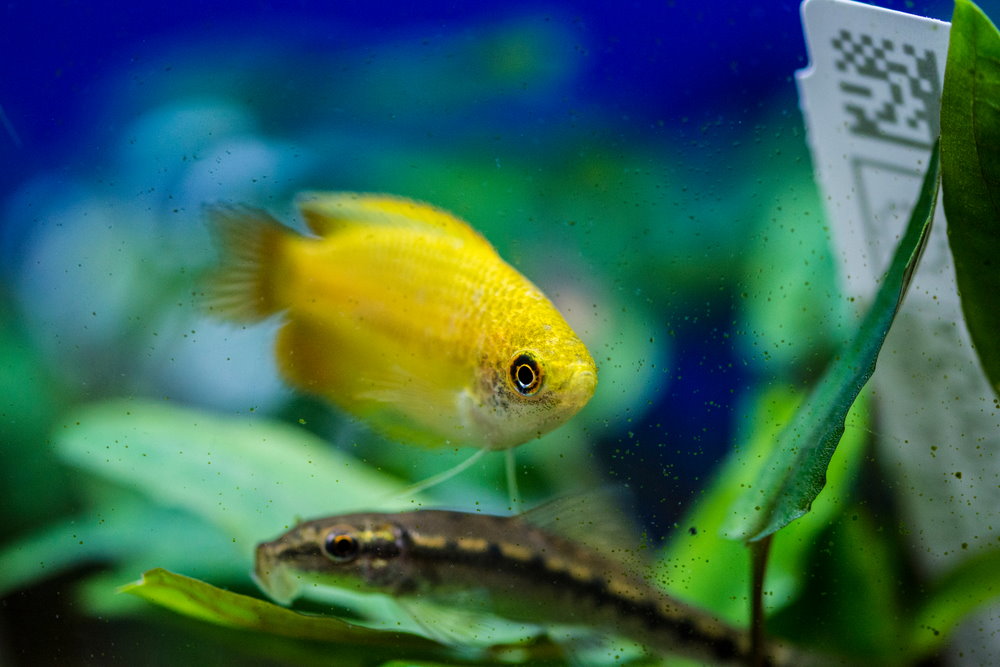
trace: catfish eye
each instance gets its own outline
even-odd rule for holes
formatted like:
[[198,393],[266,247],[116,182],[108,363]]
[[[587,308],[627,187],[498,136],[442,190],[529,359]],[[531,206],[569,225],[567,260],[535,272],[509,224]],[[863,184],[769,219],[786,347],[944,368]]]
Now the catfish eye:
[[327,556],[336,563],[346,563],[352,561],[358,556],[360,548],[357,539],[351,534],[339,531],[333,531],[325,538],[324,549]]
[[542,370],[534,356],[527,352],[520,352],[514,356],[509,366],[510,377],[515,389],[524,396],[530,396],[536,393],[540,388],[542,379]]

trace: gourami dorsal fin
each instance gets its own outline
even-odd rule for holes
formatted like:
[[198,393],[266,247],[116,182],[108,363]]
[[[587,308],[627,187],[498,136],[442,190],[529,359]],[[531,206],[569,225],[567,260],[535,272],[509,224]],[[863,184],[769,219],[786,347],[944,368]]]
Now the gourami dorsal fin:
[[492,248],[487,240],[464,221],[446,211],[428,204],[393,195],[344,192],[312,192],[300,193],[296,198],[296,204],[310,229],[319,236],[328,236],[349,228],[359,226],[380,226],[405,228],[452,236],[487,247]]
[[518,515],[519,519],[548,532],[579,543],[623,564],[645,566],[652,561],[652,550],[643,546],[640,540],[640,529],[626,508],[626,491],[617,487],[600,487],[583,493],[557,498]]

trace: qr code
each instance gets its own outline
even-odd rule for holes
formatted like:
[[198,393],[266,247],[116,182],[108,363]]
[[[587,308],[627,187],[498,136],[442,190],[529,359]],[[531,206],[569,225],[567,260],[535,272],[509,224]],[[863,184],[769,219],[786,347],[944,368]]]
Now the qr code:
[[938,112],[941,95],[937,61],[934,52],[925,49],[920,52],[911,44],[902,44],[900,48],[890,39],[875,39],[865,34],[854,35],[849,30],[842,30],[831,40],[836,53],[835,67],[840,74],[839,86],[845,97],[844,109],[852,118],[850,129],[854,134],[918,148],[930,148],[939,133]]

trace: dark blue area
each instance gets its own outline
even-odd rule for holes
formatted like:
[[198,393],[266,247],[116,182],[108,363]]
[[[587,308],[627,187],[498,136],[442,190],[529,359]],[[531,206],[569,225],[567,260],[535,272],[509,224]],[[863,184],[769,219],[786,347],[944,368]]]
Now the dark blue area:
[[612,483],[626,484],[635,498],[639,516],[654,540],[666,537],[687,508],[707,486],[709,477],[731,448],[737,426],[738,406],[751,384],[751,370],[741,354],[737,340],[736,314],[724,292],[709,304],[693,305],[688,316],[675,316],[666,326],[674,352],[663,386],[651,398],[652,404],[642,421],[620,425],[620,431],[597,444]]
[[[580,95],[641,123],[703,121],[725,116],[737,123],[769,93],[790,83],[791,71],[806,63],[797,2],[785,0],[765,3],[679,0],[621,3],[594,2],[541,4],[530,0],[512,0],[499,5],[472,3],[265,2],[211,4],[181,0],[169,3],[115,3],[105,2],[7,3],[0,16],[0,36],[6,56],[0,60],[0,103],[18,139],[0,135],[0,192],[12,186],[25,174],[58,161],[65,150],[85,143],[89,125],[81,124],[81,111],[96,104],[102,78],[147,61],[164,41],[209,41],[263,35],[292,47],[303,39],[327,41],[330,47],[369,44],[401,35],[442,33],[519,14],[550,12],[554,20],[570,22],[579,35],[588,64]],[[933,2],[878,2],[885,6],[947,19],[951,4],[942,0]]]
[[[330,48],[364,45],[423,32],[434,35],[521,14],[546,14],[545,6],[522,0],[489,7],[471,3],[248,3],[225,3],[213,6],[183,0],[166,4],[66,3],[56,6],[31,3],[9,3],[3,13],[5,56],[0,63],[0,102],[22,145],[14,174],[4,169],[7,178],[51,163],[66,149],[84,144],[88,126],[80,123],[80,111],[96,104],[103,76],[140,67],[166,41],[210,42],[262,35],[295,49],[305,39]],[[720,114],[719,102],[736,115],[755,104],[763,93],[788,83],[789,70],[803,63],[803,47],[795,2],[770,3],[768,12],[746,3],[684,2],[550,4],[553,20],[568,22],[580,36],[581,50],[587,64],[580,95],[639,122],[659,121],[678,122],[686,117]],[[13,156],[13,141],[1,138],[0,156]]]

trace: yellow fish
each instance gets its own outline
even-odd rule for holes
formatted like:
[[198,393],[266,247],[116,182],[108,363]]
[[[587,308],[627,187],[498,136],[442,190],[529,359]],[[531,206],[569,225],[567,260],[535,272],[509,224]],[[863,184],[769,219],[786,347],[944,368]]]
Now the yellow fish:
[[544,434],[566,421],[589,401],[597,384],[596,367],[588,350],[543,292],[499,256],[489,242],[462,220],[434,206],[388,195],[320,192],[300,194],[296,204],[314,236],[298,234],[261,210],[244,207],[213,207],[208,214],[220,244],[221,265],[211,280],[207,296],[209,308],[225,319],[247,323],[279,313],[284,322],[276,343],[277,362],[284,377],[295,388],[324,398],[392,438],[429,447],[458,446],[495,450],[512,448]]

